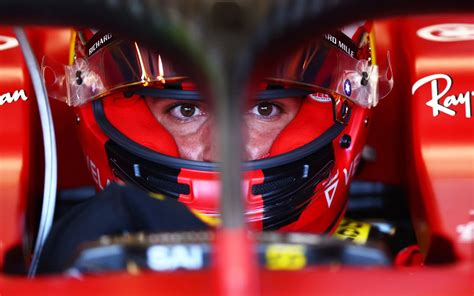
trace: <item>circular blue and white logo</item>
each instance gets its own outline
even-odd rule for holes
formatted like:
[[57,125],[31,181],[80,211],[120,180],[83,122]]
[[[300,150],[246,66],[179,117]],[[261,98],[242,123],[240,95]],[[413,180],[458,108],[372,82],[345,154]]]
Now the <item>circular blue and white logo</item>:
[[352,91],[352,87],[350,82],[347,78],[344,83],[344,92],[349,98],[351,95]]

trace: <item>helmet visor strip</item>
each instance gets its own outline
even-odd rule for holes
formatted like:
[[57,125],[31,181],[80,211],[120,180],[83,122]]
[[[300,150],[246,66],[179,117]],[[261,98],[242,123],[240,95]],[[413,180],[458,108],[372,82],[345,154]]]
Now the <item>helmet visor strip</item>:
[[[151,50],[135,42],[121,39],[113,39],[102,47],[94,48],[93,53],[86,57],[75,58],[73,65],[63,65],[47,58],[43,59],[43,75],[49,95],[72,106],[78,106],[88,102],[116,92],[145,92],[149,93],[158,90],[179,90],[183,91],[165,95],[175,97],[181,95],[188,99],[200,99],[199,93],[194,86],[189,89],[189,79],[183,73],[179,73],[172,64],[155,50]],[[373,65],[367,60],[358,60],[340,49],[323,37],[299,49],[277,64],[275,71],[267,76],[271,79],[294,82],[321,87],[330,91],[347,97],[356,103],[365,107],[375,106],[379,100],[388,94],[393,85],[389,63],[386,69],[380,69],[377,65]],[[264,99],[268,99],[275,90],[267,90]],[[277,98],[282,95],[272,95]]]

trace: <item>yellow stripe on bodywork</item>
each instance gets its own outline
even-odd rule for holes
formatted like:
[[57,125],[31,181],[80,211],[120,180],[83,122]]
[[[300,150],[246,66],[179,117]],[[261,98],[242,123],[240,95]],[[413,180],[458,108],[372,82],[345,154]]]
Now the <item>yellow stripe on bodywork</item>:
[[157,193],[149,192],[149,196],[155,199],[162,201],[166,199],[166,197],[162,194]]
[[193,214],[199,219],[203,222],[210,226],[216,227],[220,225],[221,223],[221,219],[218,217],[214,217],[204,214],[199,211],[194,209],[190,209]]

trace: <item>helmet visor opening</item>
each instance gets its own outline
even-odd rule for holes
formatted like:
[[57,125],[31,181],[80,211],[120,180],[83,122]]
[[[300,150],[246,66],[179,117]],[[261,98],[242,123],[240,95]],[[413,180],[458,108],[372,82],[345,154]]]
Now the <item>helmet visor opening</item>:
[[[103,107],[106,118],[119,132],[134,142],[153,151],[182,159],[203,162],[219,162],[219,155],[217,137],[216,115],[212,105],[206,100],[175,97],[164,97],[159,89],[147,94],[127,96],[122,93],[108,96],[103,99]],[[349,99],[321,88],[296,86],[286,83],[279,93],[282,97],[275,97],[275,81],[267,79],[267,84],[272,84],[271,93],[261,90],[258,96],[248,100],[242,111],[241,130],[243,141],[243,161],[253,161],[270,158],[290,152],[316,140],[337,123],[345,124],[349,119],[353,104]],[[298,92],[308,94],[301,96],[284,96],[286,91],[290,94]],[[148,93],[139,90],[138,93]]]

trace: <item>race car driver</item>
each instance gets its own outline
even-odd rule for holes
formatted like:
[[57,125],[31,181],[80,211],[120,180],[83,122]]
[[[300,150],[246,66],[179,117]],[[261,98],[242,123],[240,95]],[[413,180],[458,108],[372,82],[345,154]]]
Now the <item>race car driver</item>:
[[[75,33],[70,66],[61,66],[45,63],[43,73],[53,72],[53,79],[44,78],[50,95],[78,108],[82,145],[98,188],[103,191],[89,201],[75,208],[55,225],[45,246],[39,268],[43,272],[60,271],[80,243],[97,239],[102,235],[141,231],[159,232],[208,229],[219,225],[219,152],[214,141],[215,121],[211,103],[203,98],[198,88],[187,75],[182,74],[160,53],[108,32],[81,30]],[[246,219],[251,229],[324,233],[334,233],[346,210],[348,187],[359,161],[367,132],[367,124],[372,107],[390,91],[393,82],[388,71],[379,69],[372,51],[371,23],[364,23],[326,34],[291,53],[283,60],[277,61],[269,76],[261,81],[255,98],[248,98],[244,105],[242,133],[245,145],[243,164],[243,190],[246,202]],[[107,185],[115,182],[133,184],[148,192],[119,185]]]

